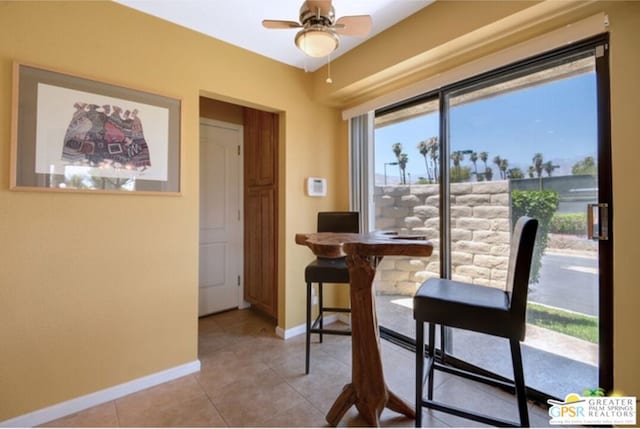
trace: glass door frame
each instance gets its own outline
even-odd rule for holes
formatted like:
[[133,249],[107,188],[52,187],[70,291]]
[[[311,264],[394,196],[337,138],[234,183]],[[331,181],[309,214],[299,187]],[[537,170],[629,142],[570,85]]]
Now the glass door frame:
[[[439,138],[440,164],[440,270],[442,278],[451,278],[450,190],[450,144],[447,96],[453,92],[504,76],[536,68],[542,67],[546,64],[584,52],[592,51],[595,59],[597,106],[598,203],[606,206],[608,222],[608,240],[598,240],[599,288],[599,315],[599,357],[598,372],[599,386],[608,392],[613,388],[613,220],[611,149],[609,52],[609,34],[602,34],[573,44],[505,66],[409,99],[375,111],[375,115],[379,116],[433,99],[439,99],[440,107],[440,134]],[[380,325],[381,337],[415,352],[415,339],[409,338],[390,329]],[[447,354],[448,362],[464,369],[499,378],[501,377]],[[528,387],[528,393],[533,400],[545,401],[552,396]],[[440,329],[441,335],[447,335],[444,329]]]

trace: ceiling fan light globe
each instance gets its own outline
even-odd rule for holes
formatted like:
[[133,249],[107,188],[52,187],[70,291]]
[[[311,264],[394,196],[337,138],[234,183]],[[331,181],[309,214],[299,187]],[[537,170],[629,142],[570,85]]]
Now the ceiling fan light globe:
[[307,28],[302,30],[296,35],[295,42],[296,46],[307,55],[316,58],[325,57],[337,49],[339,45],[339,37],[331,30],[324,28]]

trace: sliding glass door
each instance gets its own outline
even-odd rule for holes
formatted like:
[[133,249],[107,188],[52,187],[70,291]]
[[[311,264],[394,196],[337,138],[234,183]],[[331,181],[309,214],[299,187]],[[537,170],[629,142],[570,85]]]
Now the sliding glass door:
[[[530,215],[540,221],[529,291],[527,336],[523,348],[527,384],[534,389],[562,398],[569,393],[599,387],[599,243],[588,238],[587,211],[599,202],[598,175],[598,112],[595,50],[589,50],[546,60],[470,84],[448,92],[444,100],[448,114],[449,179],[451,278],[485,286],[503,288],[507,273],[512,226],[519,215]],[[449,353],[465,362],[508,377],[511,373],[507,342],[454,329],[449,335]]]
[[[409,345],[415,336],[411,311],[411,297],[424,279],[440,276],[489,287],[504,288],[507,275],[511,232],[515,219],[524,214],[538,218],[541,223],[531,275],[527,321],[527,335],[523,348],[525,377],[530,388],[545,395],[563,399],[566,394],[600,387],[611,388],[611,201],[609,141],[608,82],[605,39],[550,54],[452,85],[439,91],[375,112],[375,229],[425,234],[439,248],[430,259],[385,258],[376,279],[377,306],[381,329],[386,336]],[[465,366],[511,377],[508,342],[459,330],[446,330],[446,353]]]
[[[375,161],[374,188],[375,213],[373,230],[407,234],[423,234],[433,241],[437,250],[438,245],[440,215],[439,211],[440,187],[439,98],[428,97],[400,106],[402,107],[376,113],[374,137],[375,141],[374,156]],[[385,257],[378,267],[375,284],[376,292],[376,306],[381,327],[410,339],[415,338],[415,327],[412,316],[412,299],[417,285],[429,278],[440,277],[440,264],[439,251],[435,250],[430,258]]]

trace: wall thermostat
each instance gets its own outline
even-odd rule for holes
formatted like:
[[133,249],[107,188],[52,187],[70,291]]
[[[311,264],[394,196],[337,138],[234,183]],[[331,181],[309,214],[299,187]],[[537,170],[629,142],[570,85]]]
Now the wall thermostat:
[[327,182],[325,178],[311,177],[306,179],[306,188],[308,196],[317,197],[326,196],[327,192]]

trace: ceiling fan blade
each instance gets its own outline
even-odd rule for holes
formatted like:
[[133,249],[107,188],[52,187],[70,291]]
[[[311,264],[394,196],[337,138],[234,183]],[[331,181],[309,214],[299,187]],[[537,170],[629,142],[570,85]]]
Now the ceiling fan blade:
[[370,33],[372,26],[372,20],[370,15],[358,15],[356,16],[345,16],[340,18],[336,21],[335,28],[336,33],[342,35],[362,37],[366,36]]
[[330,13],[332,5],[332,0],[307,0],[306,3],[309,10],[315,14],[319,7],[320,11],[320,15],[324,16],[328,16]]
[[299,28],[302,26],[297,22],[293,21],[275,20],[263,20],[262,23],[263,26],[268,29],[284,29]]

